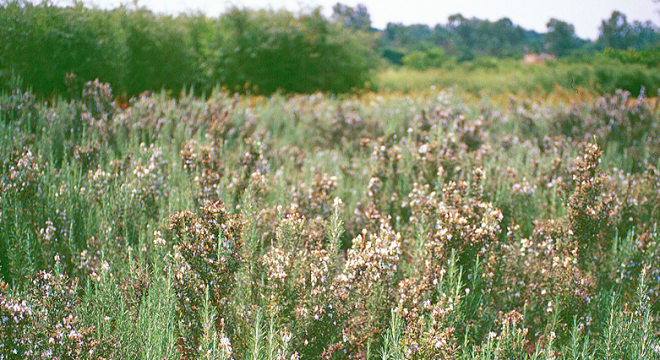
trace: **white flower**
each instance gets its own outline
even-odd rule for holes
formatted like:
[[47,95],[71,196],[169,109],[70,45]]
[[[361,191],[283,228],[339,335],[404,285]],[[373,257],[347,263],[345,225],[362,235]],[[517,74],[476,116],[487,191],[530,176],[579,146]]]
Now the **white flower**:
[[227,354],[231,354],[233,351],[230,340],[226,337],[222,337],[220,340],[220,347],[224,348],[224,349]]
[[162,236],[161,232],[156,230],[155,232],[154,230],[154,245],[160,246],[164,246],[166,243],[166,242],[162,237]]
[[425,144],[421,145],[418,151],[419,153],[423,155],[424,154],[428,151],[428,144]]

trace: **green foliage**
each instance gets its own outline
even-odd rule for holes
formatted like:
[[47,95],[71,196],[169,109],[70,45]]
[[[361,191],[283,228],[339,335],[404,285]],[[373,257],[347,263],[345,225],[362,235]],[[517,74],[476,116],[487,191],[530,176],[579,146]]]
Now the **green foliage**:
[[385,48],[380,55],[391,63],[395,65],[403,65],[403,59],[406,55],[403,51],[391,48]]
[[[541,65],[527,65],[518,60],[510,59],[499,59],[491,57],[478,57],[470,61],[456,62],[460,59],[448,58],[442,69],[429,68],[425,70],[417,70],[412,68],[392,69],[382,70],[378,75],[378,86],[383,89],[397,91],[420,90],[427,89],[433,86],[449,88],[455,85],[461,89],[479,95],[495,95],[505,93],[532,95],[538,93],[549,94],[559,88],[577,93],[613,94],[618,89],[623,89],[636,96],[642,93],[642,86],[646,96],[654,96],[659,88],[658,75],[655,69],[639,64],[625,64],[601,55],[591,55],[575,56],[557,60],[549,60]],[[452,71],[442,71],[448,68]]]
[[129,94],[137,94],[144,91],[158,91],[162,89],[167,89],[178,95],[185,85],[192,86],[190,80],[194,73],[196,66],[189,42],[188,30],[171,17],[156,16],[145,9],[130,11],[119,9],[117,16],[117,20],[121,26],[120,32],[125,53],[124,57],[120,59],[124,68],[124,79],[121,87]]
[[436,47],[429,47],[422,51],[417,50],[405,55],[402,59],[403,65],[404,65],[417,70],[424,70],[430,68],[437,68],[441,67],[447,58],[444,50]]
[[611,48],[606,48],[603,52],[604,56],[618,60],[622,63],[627,64],[641,64],[650,67],[660,67],[660,52],[657,46],[640,50],[632,49],[622,50]]
[[595,69],[595,81],[600,92],[605,93],[612,93],[619,89],[623,89],[636,96],[642,93],[643,90],[645,94],[655,95],[660,87],[660,76],[657,71],[654,71],[642,65],[634,64],[622,66],[615,63],[604,63],[596,65]]
[[371,30],[371,25],[370,15],[364,4],[359,4],[354,8],[337,2],[333,7],[333,11],[332,20],[341,24],[342,26],[356,30]]
[[611,16],[608,20],[603,20],[599,29],[600,33],[596,43],[602,48],[624,49],[643,49],[653,45],[660,41],[660,34],[656,25],[649,21],[642,23],[636,20],[632,24],[628,23],[626,15],[618,11],[613,11]]
[[[117,95],[133,96],[145,91],[166,90],[177,96],[185,87],[208,94],[218,84],[234,91],[248,91],[269,94],[277,91],[311,93],[316,91],[349,92],[368,86],[375,63],[372,47],[373,37],[362,31],[350,30],[323,17],[319,9],[297,15],[287,11],[233,9],[218,18],[208,18],[200,14],[181,15],[177,17],[157,15],[144,8],[132,9],[122,7],[112,10],[89,9],[78,3],[73,7],[58,7],[46,2],[35,6],[31,2],[9,1],[0,5],[0,41],[3,47],[0,57],[0,91],[14,90],[10,85],[17,76],[39,96],[74,95],[84,82],[96,79],[112,84]],[[75,74],[78,81],[68,81],[67,74]]]
[[221,71],[219,82],[231,90],[250,90],[255,92],[268,94],[279,90],[302,93],[318,91],[345,92],[364,87],[370,78],[370,71],[375,65],[370,48],[370,40],[368,35],[360,32],[352,32],[326,20],[317,9],[310,13],[296,16],[290,12],[266,10],[254,11],[234,8],[221,18],[225,35],[220,50],[219,67]]
[[578,46],[578,40],[576,35],[574,26],[563,21],[552,18],[547,24],[548,31],[545,36],[545,47],[553,54],[559,56],[564,56],[569,54]]

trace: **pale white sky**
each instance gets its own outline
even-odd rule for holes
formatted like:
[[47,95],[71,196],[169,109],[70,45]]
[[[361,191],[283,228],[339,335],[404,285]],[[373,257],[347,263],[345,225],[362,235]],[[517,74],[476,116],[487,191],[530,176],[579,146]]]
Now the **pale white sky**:
[[[233,0],[139,0],[139,4],[147,7],[156,12],[172,14],[193,10],[200,10],[211,16],[216,16],[232,5],[260,8],[271,7],[275,9],[285,8],[294,11],[304,8],[320,6],[324,8],[324,14],[330,15],[332,6],[338,2],[353,6],[359,3],[365,4],[371,15],[372,25],[382,30],[388,22],[400,22],[406,24],[422,23],[432,26],[438,23],[446,24],[448,15],[459,13],[468,18],[473,17],[492,20],[508,17],[517,25],[545,33],[548,20],[553,17],[575,25],[577,35],[583,38],[596,39],[598,35],[598,28],[602,20],[610,17],[613,10],[618,10],[627,15],[629,23],[635,20],[643,21],[650,20],[658,25],[660,17],[657,11],[660,7],[660,3],[655,3],[651,0],[438,0],[434,1],[424,0],[294,0]],[[134,0],[89,0],[84,2],[106,8],[113,8],[122,3],[132,4]]]

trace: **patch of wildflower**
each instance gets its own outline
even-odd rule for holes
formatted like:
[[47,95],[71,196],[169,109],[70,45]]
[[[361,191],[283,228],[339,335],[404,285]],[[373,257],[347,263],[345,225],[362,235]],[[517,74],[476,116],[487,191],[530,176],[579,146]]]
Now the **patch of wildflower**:
[[0,333],[8,335],[2,343],[0,354],[5,358],[92,358],[96,358],[102,354],[110,354],[111,339],[100,342],[95,338],[94,328],[84,324],[78,312],[81,305],[77,293],[77,279],[73,280],[62,274],[41,271],[36,276],[31,285],[31,293],[26,299],[22,300],[8,298],[4,293],[7,287],[5,283],[0,284]]
[[[403,339],[403,351],[405,359],[427,359],[432,358],[453,359],[457,358],[458,350],[455,331],[455,307],[460,299],[444,294],[433,302],[428,298],[422,302],[413,301],[413,303],[405,305],[401,301],[395,312],[404,320]],[[412,287],[414,294],[420,294],[425,297],[429,295],[428,288],[424,290],[418,287]],[[404,295],[403,291],[399,294],[405,298],[411,295]],[[399,289],[403,290],[408,286],[404,286]]]
[[296,211],[307,218],[311,219],[320,216],[324,219],[328,218],[332,211],[332,204],[334,197],[334,192],[338,186],[338,181],[337,177],[326,174],[316,174],[312,180],[311,184],[301,183],[299,186],[292,189],[292,202],[296,207]]
[[644,170],[644,160],[649,156],[657,160],[660,155],[660,144],[657,138],[650,135],[658,126],[654,110],[649,103],[642,97],[635,99],[631,98],[629,91],[618,90],[613,94],[607,94],[597,99],[594,104],[587,108],[588,111],[581,111],[580,107],[573,106],[565,113],[560,113],[556,122],[559,132],[579,142],[587,140],[595,136],[598,140],[598,145],[606,149],[608,144],[617,144],[618,151],[627,153],[632,161],[633,172]]
[[500,312],[495,321],[495,329],[499,331],[492,331],[488,333],[484,342],[480,347],[481,353],[481,357],[488,357],[492,356],[496,359],[509,359],[521,357],[523,353],[533,353],[533,349],[530,346],[528,338],[528,327],[522,327],[525,317],[515,309],[507,313]]
[[28,351],[32,351],[27,336],[27,332],[30,328],[32,324],[32,310],[25,300],[10,297],[7,294],[8,285],[0,280],[0,333],[3,340],[0,346],[0,358],[9,358],[13,356],[24,356]]
[[269,299],[269,312],[275,315],[277,315],[283,311],[282,306],[288,302],[286,298],[288,289],[286,288],[289,282],[287,278],[291,272],[291,267],[292,261],[289,253],[285,253],[281,248],[274,247],[265,254],[262,259],[262,264],[266,270],[266,278],[270,292]]
[[336,308],[337,316],[345,320],[342,332],[342,340],[338,343],[338,347],[331,347],[335,352],[340,348],[344,349],[351,358],[360,358],[366,356],[367,342],[383,332],[387,325],[387,317],[383,314],[382,309],[392,308],[396,302],[394,296],[400,270],[399,264],[401,253],[401,238],[400,234],[392,230],[387,219],[382,217],[378,219],[379,225],[379,231],[371,234],[365,233],[357,236],[353,241],[352,247],[347,251],[345,263],[342,270],[335,278],[333,286],[337,301]]
[[95,281],[99,280],[101,276],[107,273],[109,269],[109,265],[107,261],[102,259],[103,255],[101,249],[101,244],[100,240],[93,236],[87,240],[87,249],[82,251],[77,258],[77,269],[84,278],[88,277]]
[[255,171],[259,171],[262,175],[268,173],[269,164],[267,159],[263,156],[264,150],[264,145],[259,141],[250,139],[246,139],[245,142],[249,149],[242,155],[238,161],[240,167],[233,177],[228,189],[233,192],[233,205],[238,205],[245,191],[249,186],[252,175]]
[[320,137],[324,140],[323,145],[327,147],[333,147],[337,144],[343,144],[347,145],[352,143],[361,138],[372,138],[379,135],[381,131],[382,124],[378,121],[362,116],[356,111],[347,106],[340,105],[337,106],[336,111],[330,119],[329,129],[319,129],[325,131],[327,135]]
[[336,312],[336,303],[332,278],[336,271],[337,264],[333,262],[334,257],[329,251],[332,247],[326,240],[324,233],[326,224],[314,219],[308,221],[299,214],[289,209],[277,227],[275,239],[260,260],[261,271],[264,275],[264,291],[260,294],[266,301],[266,311],[269,316],[275,316],[282,325],[290,324],[295,326],[290,336],[300,340],[292,344],[292,350],[302,355],[317,356],[322,353],[331,342],[339,336],[341,323]]
[[[208,132],[216,139],[225,139],[232,138],[238,135],[237,132],[239,130],[234,124],[232,116],[235,109],[238,97],[234,96],[233,99],[222,99],[212,98],[207,101],[200,116],[190,118],[194,119],[195,125],[199,126],[203,124],[208,124]],[[232,102],[228,104],[228,100]]]
[[[138,320],[140,307],[143,301],[149,294],[150,288],[153,281],[149,269],[138,264],[131,265],[128,275],[119,279],[119,294],[123,297],[125,304],[127,304],[128,315],[136,321]],[[107,262],[102,263],[98,273],[101,276],[108,273],[108,269]],[[98,281],[98,276],[91,278]],[[128,252],[132,252],[133,250],[129,248]]]
[[[486,248],[497,239],[501,230],[499,225],[503,217],[501,211],[488,202],[467,196],[468,184],[463,181],[457,183],[451,182],[444,185],[442,191],[442,199],[438,202],[436,213],[434,214],[435,226],[432,239],[427,245],[429,253],[439,255],[439,249],[450,250],[456,250],[459,256],[459,264],[471,263],[478,256],[482,256]],[[473,188],[479,186],[479,184],[473,184]]]
[[405,173],[401,166],[402,160],[402,148],[397,144],[397,140],[395,136],[381,137],[372,142],[373,149],[371,155],[373,169],[373,173],[369,181],[367,188],[367,198],[375,204],[380,211],[387,211],[394,218],[401,215],[396,211],[401,208],[398,204],[400,190],[398,186],[405,176],[410,175]]
[[609,249],[615,233],[615,227],[618,220],[618,199],[614,193],[604,190],[606,175],[597,170],[602,152],[596,144],[587,144],[583,155],[577,158],[573,175],[574,189],[568,201],[568,221],[572,232],[579,245],[581,261],[598,263],[600,256]]
[[100,150],[100,146],[87,146],[83,147],[76,145],[73,151],[73,157],[79,165],[80,169],[85,173],[97,167]]
[[[34,124],[39,112],[37,100],[35,96],[29,92],[22,92],[18,89],[13,89],[10,96],[4,97],[0,101],[0,118],[6,124],[14,123],[18,125],[29,124]],[[34,133],[37,129],[32,128],[30,132]]]
[[[222,203],[206,202],[201,208],[201,217],[188,211],[177,213],[170,218],[170,233],[175,244],[174,265],[174,285],[177,295],[177,318],[181,326],[181,337],[178,343],[183,358],[196,357],[198,345],[202,334],[201,320],[198,310],[202,308],[206,289],[208,288],[211,306],[216,310],[220,318],[230,318],[230,299],[236,279],[235,275],[242,263],[244,255],[241,234],[243,224],[239,216],[229,214]],[[226,332],[231,338],[232,330],[231,325],[223,329],[217,329],[218,332]]]
[[98,204],[102,204],[104,197],[111,194],[117,184],[117,176],[111,173],[103,171],[100,167],[93,171],[88,172],[88,179],[89,183],[87,189],[89,193],[90,200]]
[[456,124],[459,138],[468,151],[474,151],[478,149],[485,142],[484,137],[484,123],[483,119],[478,119],[472,122],[465,122],[460,117]]
[[83,87],[81,100],[83,105],[84,112],[88,113],[89,118],[98,121],[106,122],[111,119],[112,114],[115,109],[115,103],[113,102],[113,98],[111,86],[107,83],[103,83],[96,79],[95,80],[86,82]]
[[589,273],[582,270],[580,266],[579,246],[564,223],[554,221],[536,222],[531,238],[520,237],[519,228],[514,224],[508,229],[508,242],[500,242],[498,248],[489,253],[485,260],[485,275],[493,296],[499,304],[499,308],[526,312],[526,322],[533,337],[543,332],[549,313],[555,311],[553,304],[558,301],[564,304],[571,304],[570,309],[563,309],[563,318],[568,322],[574,316],[581,317],[585,316],[586,307],[594,296],[595,279]]
[[198,199],[201,203],[205,200],[219,200],[220,189],[218,188],[221,180],[225,172],[225,166],[224,162],[219,155],[219,151],[215,142],[208,146],[204,145],[198,146],[197,141],[193,139],[185,143],[182,150],[180,151],[181,165],[184,171],[195,175],[194,179],[199,188]]
[[3,193],[15,196],[28,207],[34,206],[33,202],[37,200],[39,195],[42,190],[42,174],[43,168],[42,161],[40,156],[35,156],[30,149],[26,148],[21,152],[13,152],[9,158],[4,160],[3,169],[3,178],[1,183],[2,187],[1,189]]
[[162,149],[151,144],[148,148],[143,142],[140,146],[140,154],[148,159],[146,161],[136,160],[132,166],[132,175],[129,182],[122,184],[121,188],[128,192],[130,198],[134,200],[139,206],[140,211],[151,218],[157,217],[160,207],[158,203],[169,197],[170,188],[168,188],[169,168],[168,162],[163,157],[163,153]]

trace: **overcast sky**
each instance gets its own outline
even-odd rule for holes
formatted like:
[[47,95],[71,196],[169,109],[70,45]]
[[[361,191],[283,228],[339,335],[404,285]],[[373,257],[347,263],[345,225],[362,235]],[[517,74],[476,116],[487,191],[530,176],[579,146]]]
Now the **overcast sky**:
[[[211,16],[216,16],[232,5],[243,6],[254,8],[284,8],[295,11],[302,9],[319,6],[323,7],[325,15],[331,15],[331,6],[338,2],[353,6],[359,3],[365,4],[371,14],[372,26],[383,30],[388,22],[399,22],[407,25],[418,23],[427,24],[433,26],[438,23],[445,24],[449,15],[459,13],[468,18],[473,17],[492,20],[508,17],[516,24],[528,29],[545,32],[548,19],[555,18],[574,24],[578,36],[595,40],[598,36],[598,29],[602,20],[610,17],[612,11],[618,10],[627,15],[629,23],[635,20],[644,21],[650,20],[658,25],[660,17],[657,11],[660,7],[660,3],[655,3],[651,0],[438,0],[434,1],[422,0],[357,0],[245,0],[241,1],[211,0],[139,0],[139,4],[161,13],[175,14],[180,12],[200,10]],[[122,3],[133,3],[133,0],[90,0],[85,2],[112,9]]]

